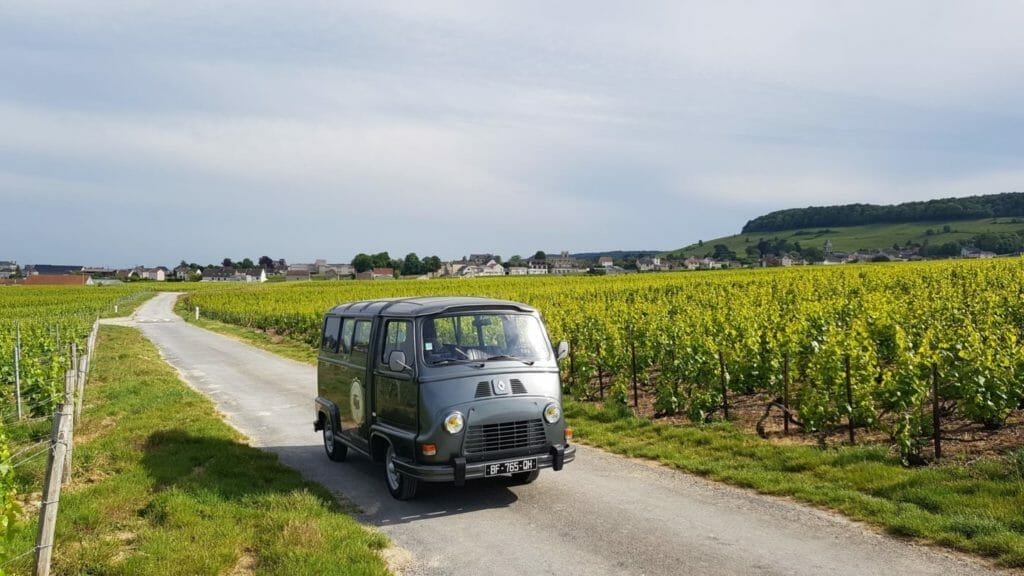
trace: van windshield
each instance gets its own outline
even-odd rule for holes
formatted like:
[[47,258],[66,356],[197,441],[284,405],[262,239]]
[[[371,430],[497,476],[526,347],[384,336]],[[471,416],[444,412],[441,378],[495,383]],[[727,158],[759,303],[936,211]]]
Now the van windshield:
[[529,364],[549,358],[550,353],[541,323],[534,316],[519,314],[485,313],[466,313],[428,318],[422,324],[422,343],[424,360],[429,366],[462,361],[480,362],[495,361],[519,361]]

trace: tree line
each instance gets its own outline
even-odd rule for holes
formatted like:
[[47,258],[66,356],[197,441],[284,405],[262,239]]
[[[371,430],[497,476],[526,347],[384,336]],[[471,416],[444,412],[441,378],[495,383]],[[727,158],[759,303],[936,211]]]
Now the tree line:
[[436,272],[441,269],[442,263],[439,257],[435,255],[421,258],[414,252],[408,254],[402,259],[392,259],[388,252],[384,251],[373,255],[362,253],[357,254],[352,260],[352,266],[358,274],[376,268],[390,268],[396,271],[401,275],[415,275]]
[[749,220],[742,229],[744,233],[782,231],[811,227],[852,226],[881,223],[897,223],[964,220],[1000,217],[1024,217],[1024,193],[1018,192],[996,194],[901,203],[894,205],[853,204],[780,210]]

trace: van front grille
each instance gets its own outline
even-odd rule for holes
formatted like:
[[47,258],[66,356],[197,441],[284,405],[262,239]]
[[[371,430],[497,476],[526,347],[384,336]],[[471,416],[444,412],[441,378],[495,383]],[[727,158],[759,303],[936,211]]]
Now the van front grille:
[[[477,384],[474,398],[484,398],[492,396],[493,394],[491,382],[487,381],[482,381]],[[522,381],[518,379],[511,379],[509,382],[511,389],[511,393],[514,395],[521,395],[529,393]]]
[[468,427],[465,443],[465,453],[469,455],[520,449],[543,448],[547,443],[544,424],[541,419],[526,420],[473,426]]

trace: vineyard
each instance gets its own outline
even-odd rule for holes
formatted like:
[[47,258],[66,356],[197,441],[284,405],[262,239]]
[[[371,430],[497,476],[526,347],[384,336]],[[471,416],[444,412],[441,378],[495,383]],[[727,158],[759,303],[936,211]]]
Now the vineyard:
[[[59,399],[63,386],[64,371],[69,367],[69,344],[83,344],[93,324],[98,317],[112,315],[116,306],[138,301],[145,293],[134,287],[7,287],[0,291],[0,416],[5,423],[17,415],[16,387],[20,387],[23,416],[31,417],[51,414]],[[15,349],[19,350],[16,368]]]
[[39,491],[46,454],[51,451],[51,422],[58,407],[64,400],[67,373],[72,367],[74,354],[80,360],[90,353],[87,343],[97,318],[114,314],[118,307],[128,308],[148,294],[135,287],[15,287],[0,288],[0,574],[7,570],[19,570],[28,560],[29,555],[43,548],[13,543],[27,538],[25,530],[30,518],[21,516],[35,506],[21,506],[19,494]]
[[758,270],[600,277],[507,278],[418,282],[363,282],[303,283],[202,291],[189,296],[188,306],[199,306],[205,315],[229,323],[290,335],[316,346],[322,312],[342,301],[420,295],[478,295],[526,302],[543,311],[553,342],[564,339],[572,343],[572,360],[564,365],[567,389],[574,397],[624,406],[636,404],[640,393],[652,401],[657,416],[683,415],[698,423],[728,416],[730,397],[758,394],[769,399],[764,408],[786,415],[785,423],[821,435],[840,429],[887,435],[906,460],[913,461],[934,435],[939,417],[987,429],[999,428],[1024,405],[1024,260],[980,261]]

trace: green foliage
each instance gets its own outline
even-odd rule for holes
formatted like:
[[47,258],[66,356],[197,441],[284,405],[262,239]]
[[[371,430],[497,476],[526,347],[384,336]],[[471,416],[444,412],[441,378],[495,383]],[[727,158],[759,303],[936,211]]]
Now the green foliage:
[[[11,461],[11,454],[6,435],[0,423],[0,565],[4,564],[9,559],[17,555],[19,551],[13,545],[13,540],[17,533],[19,515],[21,511],[21,507],[17,500],[17,482],[15,476],[15,471]],[[0,576],[5,572],[0,567]]]
[[[212,318],[258,330],[271,330],[316,346],[323,311],[340,302],[401,296],[473,294],[525,302],[542,310],[552,341],[571,340],[574,360],[561,364],[569,394],[580,399],[598,399],[598,374],[604,374],[606,402],[632,407],[633,351],[639,385],[654,396],[655,410],[663,414],[685,414],[695,422],[708,422],[721,414],[722,396],[720,353],[725,360],[729,394],[767,393],[782,396],[783,360],[789,358],[791,409],[807,429],[825,432],[852,421],[857,428],[886,432],[907,462],[921,450],[931,431],[930,365],[937,363],[942,384],[941,399],[954,416],[997,427],[1021,404],[1024,352],[1019,329],[1024,323],[1024,260],[1002,259],[993,261],[934,262],[893,266],[856,266],[601,277],[529,278],[350,284],[334,286],[302,284],[197,291],[187,298]],[[850,400],[846,388],[846,358],[850,358]]]
[[1024,193],[1007,193],[959,198],[951,198],[884,206],[865,204],[844,205],[781,210],[755,218],[742,227],[744,233],[779,231],[802,228],[836,226],[851,226],[880,223],[931,222],[945,220],[963,220],[998,217],[1024,216]]

